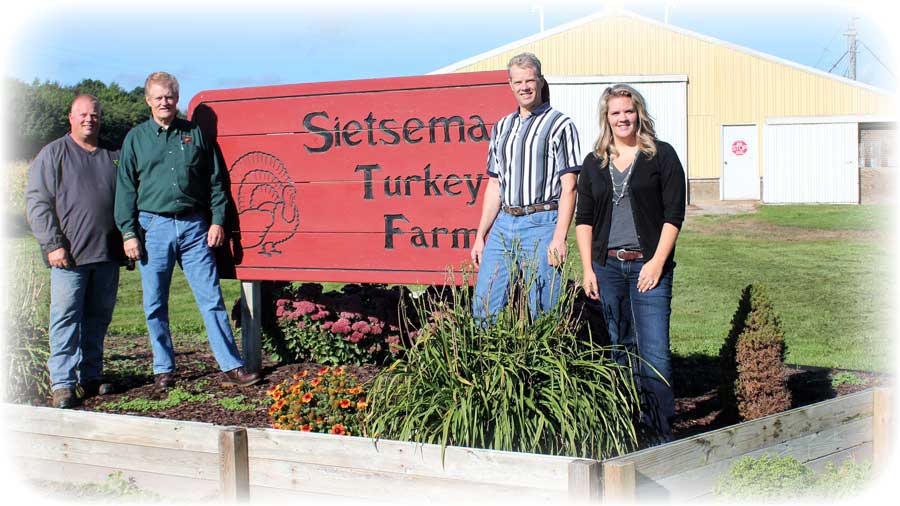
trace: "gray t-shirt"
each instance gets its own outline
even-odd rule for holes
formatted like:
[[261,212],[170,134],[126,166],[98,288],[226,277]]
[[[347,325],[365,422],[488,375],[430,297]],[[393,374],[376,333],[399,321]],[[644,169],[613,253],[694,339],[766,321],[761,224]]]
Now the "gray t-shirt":
[[99,148],[91,152],[80,147],[68,134],[44,147],[31,165],[26,192],[26,203],[29,224],[46,258],[46,254],[61,247],[66,248],[76,265],[110,261],[119,261],[123,258],[122,239],[114,221],[113,209],[115,192],[118,152]]
[[[608,245],[609,249],[619,249],[640,250],[630,197],[630,189],[626,183],[635,163],[632,163],[625,172],[621,172],[614,167],[611,171],[614,187],[614,202],[612,208],[612,218]],[[617,193],[622,191],[624,184],[624,193],[619,200]]]

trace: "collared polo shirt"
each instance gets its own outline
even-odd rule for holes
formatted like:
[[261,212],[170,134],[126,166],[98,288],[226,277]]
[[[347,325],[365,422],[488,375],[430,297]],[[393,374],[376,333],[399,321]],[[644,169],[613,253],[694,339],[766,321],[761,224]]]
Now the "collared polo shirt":
[[576,173],[580,171],[580,145],[577,131],[572,120],[564,114],[552,108],[549,103],[544,103],[527,116],[521,117],[518,110],[499,120],[492,130],[488,159],[487,175],[499,178],[502,205],[517,207],[557,201],[561,194],[560,176],[567,173]]
[[138,212],[165,213],[211,212],[211,223],[224,225],[227,200],[223,169],[213,147],[207,144],[198,126],[191,122],[178,118],[165,130],[151,118],[128,132],[122,146],[116,189],[115,218],[124,240],[135,237],[139,229]]

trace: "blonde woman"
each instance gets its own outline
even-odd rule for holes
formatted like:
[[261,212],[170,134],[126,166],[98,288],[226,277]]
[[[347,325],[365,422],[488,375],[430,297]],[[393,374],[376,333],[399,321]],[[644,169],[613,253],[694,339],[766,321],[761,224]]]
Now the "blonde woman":
[[[634,366],[635,379],[641,396],[640,428],[644,439],[651,445],[671,441],[670,421],[674,414],[674,398],[671,386],[671,365],[669,345],[669,333],[675,245],[685,214],[685,175],[677,154],[669,144],[656,139],[653,121],[647,112],[645,100],[633,87],[617,83],[603,92],[599,102],[600,134],[591,152],[585,159],[577,185],[576,236],[583,266],[583,287],[588,297],[601,301],[612,343],[642,358]],[[614,358],[622,364],[628,364],[629,355],[619,350]]]

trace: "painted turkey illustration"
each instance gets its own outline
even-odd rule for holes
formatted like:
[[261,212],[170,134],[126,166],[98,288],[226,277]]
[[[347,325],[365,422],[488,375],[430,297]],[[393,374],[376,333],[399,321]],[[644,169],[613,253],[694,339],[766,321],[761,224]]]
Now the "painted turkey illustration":
[[247,250],[259,247],[259,254],[269,256],[282,253],[276,247],[292,238],[299,225],[299,214],[295,199],[296,189],[283,163],[275,156],[257,151],[244,154],[233,163],[229,171],[234,182],[237,175],[241,178],[238,184],[237,204],[242,233],[241,246]]

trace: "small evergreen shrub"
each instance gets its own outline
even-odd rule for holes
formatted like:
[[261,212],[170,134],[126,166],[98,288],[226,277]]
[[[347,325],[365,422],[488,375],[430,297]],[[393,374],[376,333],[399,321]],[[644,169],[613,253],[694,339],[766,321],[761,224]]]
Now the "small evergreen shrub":
[[720,399],[725,413],[738,416],[745,421],[790,409],[792,401],[784,373],[785,342],[779,319],[763,287],[751,284],[744,289],[737,309],[732,319],[730,332],[719,352],[723,383],[720,388]]

